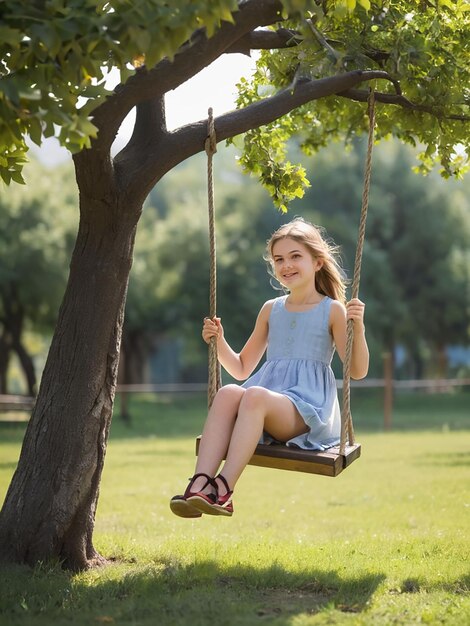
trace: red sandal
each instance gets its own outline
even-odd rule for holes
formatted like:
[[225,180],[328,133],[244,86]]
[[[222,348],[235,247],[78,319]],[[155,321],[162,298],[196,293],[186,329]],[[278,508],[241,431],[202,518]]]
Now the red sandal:
[[[198,477],[203,476],[206,478],[206,482],[202,488],[205,489],[208,485],[212,485],[216,489],[216,485],[214,479],[203,473],[198,473],[189,479],[190,482],[183,495],[177,495],[172,498],[170,502],[170,510],[176,515],[185,518],[198,518],[202,516],[202,512],[188,501],[188,498],[195,496],[204,496],[206,495],[199,492],[192,492],[191,489],[195,481]],[[211,494],[214,499],[215,501],[215,495]]]
[[[193,507],[206,514],[212,515],[233,516],[233,505],[231,497],[233,493],[230,489],[225,477],[221,474],[218,474],[212,483],[216,489],[216,494],[204,494],[200,493],[189,496],[188,501]],[[223,496],[219,496],[216,480],[219,479],[224,485],[227,491]]]

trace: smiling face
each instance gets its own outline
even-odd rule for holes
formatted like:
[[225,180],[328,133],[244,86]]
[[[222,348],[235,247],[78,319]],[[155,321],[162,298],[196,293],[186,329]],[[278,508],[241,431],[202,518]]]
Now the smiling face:
[[[267,242],[265,258],[269,260],[271,272],[291,293],[299,288],[298,292],[295,296],[296,300],[304,301],[306,296],[310,301],[315,294],[321,294],[345,303],[346,299],[345,290],[345,276],[340,264],[339,249],[332,241],[328,239],[323,229],[308,222],[298,216],[293,220],[279,227],[271,236]],[[305,277],[304,268],[308,272],[313,269],[313,274],[310,285],[297,282]],[[288,261],[293,264],[291,269],[285,265]],[[290,259],[289,255],[293,257],[300,254],[300,257]],[[302,287],[306,289],[306,293],[302,294]]]
[[318,259],[314,259],[309,249],[303,244],[289,237],[285,237],[275,242],[272,248],[272,259],[273,267],[277,280],[285,287],[290,290],[315,285],[315,273],[322,266],[322,262]]

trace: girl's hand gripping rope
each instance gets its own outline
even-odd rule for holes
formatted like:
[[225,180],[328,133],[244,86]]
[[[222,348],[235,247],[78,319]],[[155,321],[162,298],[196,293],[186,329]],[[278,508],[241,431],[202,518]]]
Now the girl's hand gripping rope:
[[221,322],[221,318],[216,317],[212,319],[205,316],[204,320],[202,334],[203,339],[208,345],[212,337],[220,338],[224,335],[223,328]]

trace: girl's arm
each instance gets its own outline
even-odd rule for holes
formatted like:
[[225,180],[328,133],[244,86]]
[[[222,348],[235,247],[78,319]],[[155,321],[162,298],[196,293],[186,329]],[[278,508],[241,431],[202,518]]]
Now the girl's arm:
[[369,352],[365,336],[364,315],[364,311],[365,305],[358,299],[353,299],[347,303],[346,307],[337,300],[332,301],[330,316],[330,331],[332,334],[338,354],[343,362],[345,357],[347,334],[347,319],[354,319],[354,335],[352,351],[351,368],[351,377],[355,379],[362,379],[367,375],[369,364]]
[[240,353],[236,353],[229,345],[224,336],[224,331],[219,317],[214,320],[205,317],[202,335],[207,344],[213,336],[217,337],[217,343],[218,359],[220,363],[229,374],[234,378],[238,380],[245,380],[253,371],[258,364],[266,349],[268,334],[268,324],[269,316],[273,302],[272,300],[264,304],[259,313],[252,333]]

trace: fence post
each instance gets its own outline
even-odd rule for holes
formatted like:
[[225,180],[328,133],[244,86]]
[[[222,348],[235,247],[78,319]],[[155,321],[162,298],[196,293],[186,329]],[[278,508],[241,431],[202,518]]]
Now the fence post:
[[390,431],[392,427],[393,401],[393,360],[391,352],[384,352],[383,357],[384,390],[384,431]]

